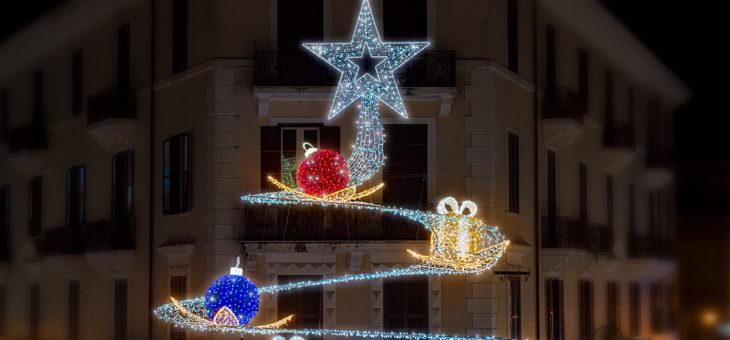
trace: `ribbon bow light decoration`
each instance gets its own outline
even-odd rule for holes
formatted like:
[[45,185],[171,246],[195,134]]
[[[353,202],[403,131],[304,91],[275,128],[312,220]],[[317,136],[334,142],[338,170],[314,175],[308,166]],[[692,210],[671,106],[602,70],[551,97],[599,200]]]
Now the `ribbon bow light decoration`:
[[441,200],[437,207],[437,212],[441,218],[434,221],[430,227],[431,234],[430,255],[424,255],[408,250],[411,255],[422,261],[424,266],[436,269],[442,269],[462,273],[474,273],[483,271],[492,267],[505,251],[509,243],[502,235],[493,233],[482,221],[475,218],[478,209],[476,204],[471,201],[463,201],[460,206],[458,202],[454,197],[448,197]]

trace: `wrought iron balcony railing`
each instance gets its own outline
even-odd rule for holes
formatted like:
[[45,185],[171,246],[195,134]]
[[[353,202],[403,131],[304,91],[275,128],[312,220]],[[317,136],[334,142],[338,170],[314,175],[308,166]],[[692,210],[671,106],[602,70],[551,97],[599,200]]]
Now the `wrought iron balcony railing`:
[[562,118],[568,118],[582,124],[585,113],[579,94],[567,87],[558,87],[553,90],[548,90],[544,99],[543,106],[543,119]]
[[84,229],[85,251],[89,252],[102,251],[127,250],[133,250],[136,248],[135,235],[135,217],[128,217],[126,218],[117,218],[100,220],[88,223]]
[[47,134],[44,125],[39,123],[35,124],[33,123],[9,130],[9,150],[11,153],[25,150],[47,150]]
[[124,89],[113,87],[99,93],[89,96],[88,101],[87,125],[91,125],[110,118],[132,119],[136,118],[136,102],[133,90],[129,89]]
[[[255,65],[254,86],[334,86],[337,82],[338,73],[316,57],[302,48],[283,48],[270,50],[257,50],[255,56]],[[399,84],[404,87],[455,87],[455,51],[447,51],[427,51],[423,55],[415,57],[395,73]]]
[[628,123],[607,123],[603,133],[603,146],[607,148],[616,148],[635,149],[636,143],[634,124]]
[[561,216],[552,221],[546,217],[542,217],[542,248],[578,249],[592,252],[596,254],[613,255],[613,232],[611,228],[604,224],[600,224],[588,223],[579,219]]
[[417,223],[405,218],[361,209],[350,209],[331,207],[326,208],[309,206],[305,207],[269,206],[265,207],[247,204],[243,208],[242,241],[247,242],[296,241],[331,241],[335,242],[364,241],[423,240],[427,240],[430,234]]

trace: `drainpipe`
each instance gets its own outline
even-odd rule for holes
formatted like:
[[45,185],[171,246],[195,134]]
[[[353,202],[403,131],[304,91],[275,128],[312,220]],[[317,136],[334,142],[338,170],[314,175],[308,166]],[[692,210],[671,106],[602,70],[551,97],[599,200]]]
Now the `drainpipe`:
[[155,77],[155,0],[149,0],[149,38],[150,42],[149,49],[149,130],[149,176],[148,181],[149,185],[148,190],[148,311],[149,315],[148,320],[147,339],[154,339],[153,332],[154,315],[152,314],[154,299],[154,228],[155,206],[154,189],[155,141],[155,88],[154,90]]
[[534,197],[533,201],[534,207],[533,233],[534,247],[534,283],[535,289],[534,293],[535,307],[535,340],[541,340],[541,327],[540,316],[541,314],[540,301],[541,274],[540,269],[540,254],[541,246],[539,194],[539,130],[540,118],[538,89],[539,91],[538,74],[538,28],[537,11],[538,9],[537,0],[533,0],[533,69],[534,84],[533,99],[533,154],[534,170],[533,185]]

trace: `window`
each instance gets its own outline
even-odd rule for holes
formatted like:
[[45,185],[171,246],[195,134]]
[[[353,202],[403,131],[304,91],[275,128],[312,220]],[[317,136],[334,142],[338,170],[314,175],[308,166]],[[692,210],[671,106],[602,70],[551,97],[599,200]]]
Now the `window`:
[[6,336],[6,303],[7,305],[6,297],[7,299],[6,290],[6,286],[4,283],[0,283],[0,337]]
[[182,133],[171,137],[163,142],[163,214],[173,214],[186,212],[190,210],[192,201],[191,192],[191,138],[190,133]]
[[653,333],[657,333],[664,330],[664,322],[663,317],[665,308],[666,308],[663,297],[662,288],[660,283],[652,283],[650,286],[651,310],[651,328]]
[[606,175],[606,199],[607,223],[608,227],[612,229],[614,225],[614,192],[613,175]]
[[557,105],[556,90],[556,43],[555,30],[552,25],[547,25],[546,28],[546,98],[548,101],[548,107],[553,108]]
[[276,190],[268,181],[266,177],[271,176],[288,185],[292,184],[296,185],[296,171],[298,166],[304,158],[304,150],[302,145],[305,141],[317,147],[340,151],[340,128],[336,126],[323,126],[319,124],[289,124],[285,125],[261,127],[261,191]]
[[579,102],[581,113],[585,114],[588,112],[589,96],[589,58],[588,53],[585,49],[580,49],[579,52],[579,95]]
[[[187,276],[172,276],[170,279],[170,296],[177,300],[181,300],[187,297]],[[186,333],[185,329],[178,327],[170,327],[170,333],[169,340],[186,340]]]
[[519,213],[520,207],[520,196],[519,161],[520,154],[519,151],[519,136],[513,133],[508,133],[508,168],[509,188],[508,192],[509,198],[509,212]]
[[614,114],[613,105],[614,98],[613,97],[613,78],[611,69],[606,69],[605,74],[605,121],[608,123],[612,123]]
[[173,11],[172,58],[172,72],[177,73],[187,68],[188,40],[188,0],[173,0]]
[[277,42],[279,48],[290,48],[301,49],[301,42],[312,41],[322,41],[324,34],[324,9],[323,0],[278,0],[277,7]]
[[393,41],[416,41],[427,40],[428,33],[427,20],[427,0],[383,0],[383,39]]
[[547,301],[546,308],[547,306],[548,340],[565,340],[564,323],[564,318],[563,281],[558,279],[548,279],[546,284],[547,294]]
[[9,260],[10,252],[10,190],[8,186],[0,186],[0,261],[5,261]]
[[660,216],[661,216],[659,195],[657,191],[650,191],[648,195],[649,219],[649,234],[652,235],[657,236],[661,235],[660,224]]
[[128,283],[126,279],[115,279],[114,284],[114,340],[123,340],[127,339],[127,321],[128,291]]
[[613,335],[617,335],[620,329],[619,322],[620,318],[619,313],[619,283],[611,281],[607,283],[607,330],[608,334]]
[[589,280],[579,280],[579,329],[580,339],[591,340],[594,330],[594,289],[593,282]]
[[384,151],[387,158],[383,170],[383,181],[385,185],[383,189],[383,205],[403,206],[414,209],[426,209],[428,194],[428,145],[427,124],[386,124],[383,129],[388,140],[384,147]]
[[428,310],[428,280],[425,276],[416,278],[383,280],[383,330],[393,330],[413,332],[428,332],[429,317]]
[[33,87],[32,120],[35,129],[40,129],[44,122],[44,78],[42,70],[38,70],[34,73],[33,80]]
[[85,223],[85,205],[86,183],[86,175],[85,166],[77,166],[68,170],[66,174],[66,224],[76,226]]
[[38,283],[31,283],[30,287],[29,306],[29,312],[30,340],[37,340],[39,337],[40,315],[40,288]]
[[633,86],[628,88],[627,99],[627,109],[629,122],[633,128],[635,122],[635,98]]
[[29,187],[28,214],[28,236],[40,236],[42,231],[42,193],[43,185],[41,176],[35,176],[30,180]]
[[79,340],[80,302],[80,286],[78,280],[70,280],[69,283],[68,318],[68,340]]
[[71,112],[73,114],[77,114],[82,111],[83,101],[83,53],[80,49],[73,52],[72,59],[72,70],[71,93],[71,105],[72,103]]
[[118,89],[129,89],[131,86],[130,61],[131,63],[130,46],[130,23],[125,23],[118,28],[117,45],[117,85]]
[[114,156],[112,160],[112,217],[117,218],[126,218],[133,215],[134,181],[134,168],[133,155],[132,151],[125,151]]
[[[293,314],[297,316],[291,321],[290,328],[306,328],[318,329],[323,327],[323,290],[321,286],[306,289],[287,292],[287,294],[279,295],[277,299],[277,306],[278,320]],[[278,284],[283,284],[302,281],[314,281],[321,280],[321,276],[308,276],[280,275],[278,278]],[[321,337],[307,337],[307,339],[321,339]]]
[[8,90],[4,89],[0,93],[0,142],[8,142],[9,132],[9,94]]
[[510,335],[512,339],[521,339],[522,337],[521,309],[522,305],[521,297],[521,280],[518,276],[518,278],[512,278],[509,280],[510,298]]
[[630,184],[628,189],[629,195],[628,199],[629,221],[629,236],[630,240],[629,244],[631,245],[631,241],[634,240],[637,235],[636,212],[636,203],[635,186],[632,184]]
[[557,220],[557,167],[556,152],[552,150],[547,150],[547,200],[548,200],[547,207],[547,219],[549,235],[556,236]]
[[507,57],[507,65],[510,70],[516,73],[519,71],[519,33],[518,29],[519,25],[518,14],[518,0],[508,0],[507,3]]
[[637,282],[631,282],[629,286],[629,304],[630,336],[636,336],[640,334],[641,324],[641,284]]
[[587,221],[588,217],[587,191],[587,165],[581,162],[579,165],[579,213],[581,221]]

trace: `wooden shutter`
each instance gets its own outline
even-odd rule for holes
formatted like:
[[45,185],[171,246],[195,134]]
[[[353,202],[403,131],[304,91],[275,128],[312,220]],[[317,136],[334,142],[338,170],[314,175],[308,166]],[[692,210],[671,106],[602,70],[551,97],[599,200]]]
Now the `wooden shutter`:
[[267,177],[271,176],[277,179],[281,179],[281,131],[280,127],[266,126],[262,126],[261,129],[260,154],[261,152],[260,161],[261,187],[261,192],[274,191],[277,189],[268,182]]

